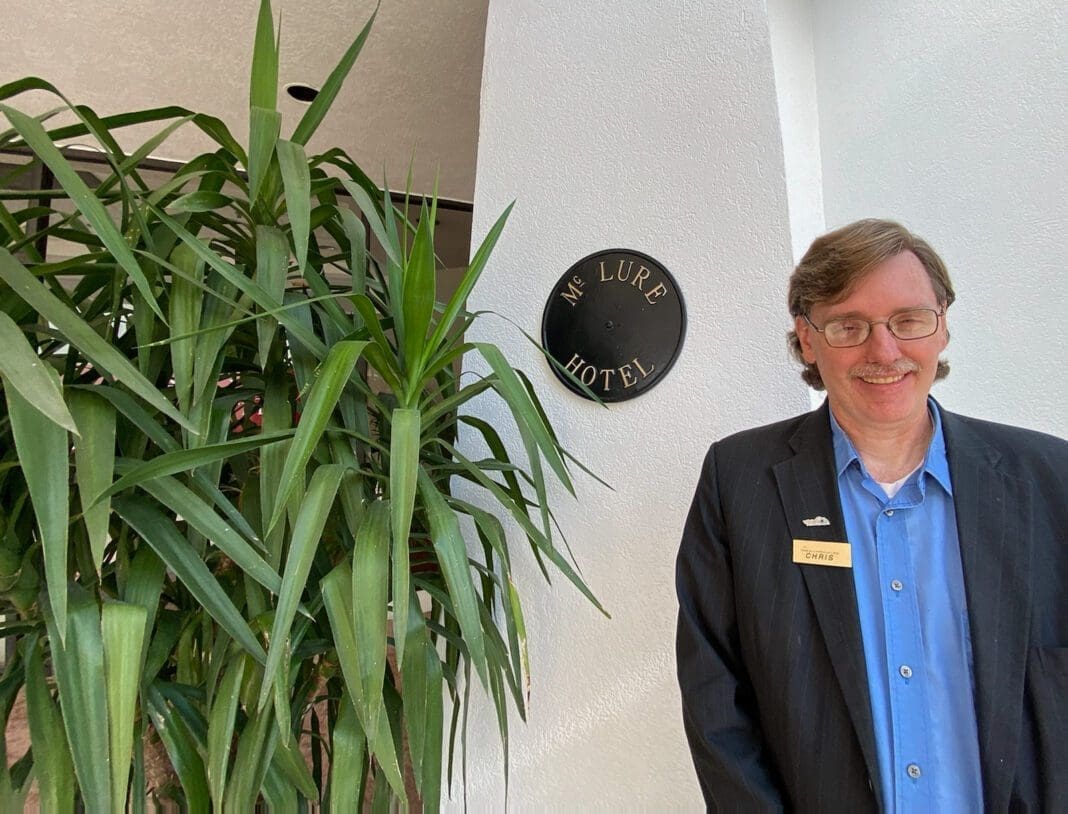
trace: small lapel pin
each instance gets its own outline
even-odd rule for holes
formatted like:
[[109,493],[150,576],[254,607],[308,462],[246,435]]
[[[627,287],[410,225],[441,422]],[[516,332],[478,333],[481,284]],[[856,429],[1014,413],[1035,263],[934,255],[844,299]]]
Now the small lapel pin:
[[812,518],[807,518],[802,520],[803,525],[807,527],[822,526],[830,526],[830,521],[825,516],[817,516]]

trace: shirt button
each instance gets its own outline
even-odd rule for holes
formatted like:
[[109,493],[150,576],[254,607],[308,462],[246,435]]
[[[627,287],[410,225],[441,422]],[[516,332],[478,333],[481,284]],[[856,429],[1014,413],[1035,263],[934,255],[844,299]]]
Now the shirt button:
[[903,678],[908,679],[912,677],[913,672],[911,668],[907,665],[902,665],[899,669],[899,673]]
[[892,517],[894,513],[894,510],[890,509],[889,509],[885,511],[885,515],[888,517]]
[[903,588],[903,583],[899,580],[895,579],[890,582],[892,590],[896,592],[900,592]]
[[920,767],[914,763],[909,763],[906,769],[908,775],[911,779],[916,780],[920,778],[922,773]]

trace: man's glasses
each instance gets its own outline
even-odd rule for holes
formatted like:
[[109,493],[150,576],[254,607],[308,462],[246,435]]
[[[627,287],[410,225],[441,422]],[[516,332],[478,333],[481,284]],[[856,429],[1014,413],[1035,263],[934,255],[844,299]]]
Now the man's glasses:
[[939,319],[944,313],[944,308],[940,310],[922,308],[899,312],[886,320],[872,321],[852,317],[833,319],[826,322],[822,328],[815,325],[806,313],[803,317],[813,329],[822,334],[829,346],[840,348],[859,346],[866,341],[875,325],[884,324],[893,336],[901,340],[915,340],[929,337],[937,331]]

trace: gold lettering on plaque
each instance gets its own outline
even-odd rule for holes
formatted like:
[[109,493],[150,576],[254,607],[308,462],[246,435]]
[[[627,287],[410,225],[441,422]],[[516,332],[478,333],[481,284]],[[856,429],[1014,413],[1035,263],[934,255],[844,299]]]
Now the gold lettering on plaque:
[[[604,259],[599,262],[599,281],[603,283],[614,281],[628,283],[639,290],[645,297],[650,304],[654,304],[668,292],[667,287],[661,282],[656,283],[651,289],[645,291],[644,284],[651,277],[651,270],[642,264],[637,270],[633,270],[634,260],[628,261],[620,259],[617,268],[611,271],[607,269]],[[574,304],[575,299],[582,294],[571,290],[572,295],[578,294],[570,298],[565,292],[564,297]]]
[[654,365],[650,365],[649,369],[645,368],[637,357],[617,369],[609,368],[600,369],[589,363],[576,351],[564,368],[588,387],[592,386],[600,379],[601,390],[608,393],[613,383],[613,377],[618,375],[624,388],[629,388],[637,384],[639,380],[648,376],[656,369]]
[[645,292],[645,297],[650,304],[655,304],[655,301],[661,298],[667,293],[667,289],[662,282],[658,282],[654,287],[647,292]]
[[636,274],[631,284],[637,287],[639,291],[643,291],[642,283],[649,277],[650,272],[648,268],[644,266],[641,266]]
[[584,280],[580,277],[576,275],[568,283],[568,290],[560,292],[561,296],[574,307],[577,303],[578,299],[582,297],[583,293],[582,289],[585,284]]
[[573,375],[577,375],[579,369],[585,364],[585,360],[581,358],[579,354],[575,353],[570,361],[565,365],[565,369],[572,373]]

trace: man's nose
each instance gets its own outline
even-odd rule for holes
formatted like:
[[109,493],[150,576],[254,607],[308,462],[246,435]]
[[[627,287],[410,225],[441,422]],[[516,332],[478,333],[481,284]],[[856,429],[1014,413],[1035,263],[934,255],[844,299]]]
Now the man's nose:
[[872,324],[871,332],[867,341],[869,355],[872,361],[879,363],[896,361],[901,356],[897,338],[892,333],[885,321]]

